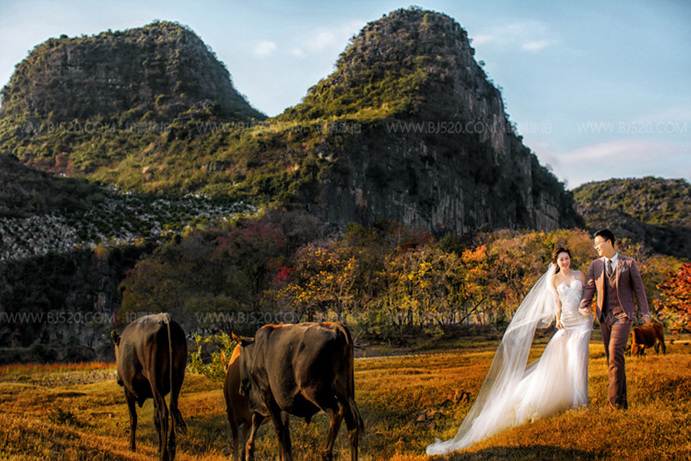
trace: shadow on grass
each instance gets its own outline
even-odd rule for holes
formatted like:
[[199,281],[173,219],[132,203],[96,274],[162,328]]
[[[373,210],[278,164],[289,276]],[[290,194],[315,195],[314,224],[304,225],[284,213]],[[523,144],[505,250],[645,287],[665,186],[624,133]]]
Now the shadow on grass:
[[448,461],[502,460],[534,460],[538,461],[549,460],[595,460],[602,459],[602,455],[583,450],[571,449],[566,449],[558,446],[540,445],[525,447],[493,447],[470,453],[458,453],[442,458],[435,457],[431,460],[441,459]]

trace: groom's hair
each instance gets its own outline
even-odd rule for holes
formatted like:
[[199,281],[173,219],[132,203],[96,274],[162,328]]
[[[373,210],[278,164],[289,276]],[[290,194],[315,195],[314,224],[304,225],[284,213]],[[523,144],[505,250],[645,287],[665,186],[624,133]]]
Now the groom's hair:
[[613,233],[608,229],[603,229],[598,231],[594,234],[594,238],[599,236],[606,240],[610,240],[613,246],[614,246],[615,242],[615,237]]

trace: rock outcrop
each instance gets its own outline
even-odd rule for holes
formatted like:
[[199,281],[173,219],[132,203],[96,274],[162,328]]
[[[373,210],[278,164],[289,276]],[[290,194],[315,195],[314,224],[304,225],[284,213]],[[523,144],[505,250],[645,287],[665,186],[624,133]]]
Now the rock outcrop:
[[500,92],[491,84],[482,68],[476,63],[465,31],[451,18],[442,14],[413,8],[396,11],[366,26],[341,55],[335,72],[312,89],[301,105],[286,111],[286,118],[337,117],[336,133],[343,141],[326,144],[319,155],[333,159],[335,165],[324,177],[319,196],[309,207],[330,222],[346,223],[352,221],[368,224],[384,219],[391,219],[438,234],[471,232],[480,229],[515,228],[551,229],[574,226],[581,222],[574,209],[572,197],[549,171],[541,165],[508,120]]
[[266,117],[254,109],[233,87],[229,72],[197,35],[186,27],[170,22],[155,22],[144,27],[75,38],[62,37],[50,39],[34,48],[27,58],[18,64],[9,84],[2,89],[2,107],[0,117],[52,123],[98,121],[138,122],[171,121],[182,112],[207,110],[235,120],[262,119]]

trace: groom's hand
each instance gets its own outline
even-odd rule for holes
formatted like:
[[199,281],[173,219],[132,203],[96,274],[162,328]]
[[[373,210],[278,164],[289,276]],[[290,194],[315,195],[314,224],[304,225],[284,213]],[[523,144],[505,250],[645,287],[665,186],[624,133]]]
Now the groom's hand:
[[643,319],[644,325],[647,325],[651,323],[651,316],[649,315],[643,315]]
[[592,313],[590,309],[591,308],[584,307],[586,308],[579,308],[579,311],[581,315],[586,316],[586,317],[591,315]]

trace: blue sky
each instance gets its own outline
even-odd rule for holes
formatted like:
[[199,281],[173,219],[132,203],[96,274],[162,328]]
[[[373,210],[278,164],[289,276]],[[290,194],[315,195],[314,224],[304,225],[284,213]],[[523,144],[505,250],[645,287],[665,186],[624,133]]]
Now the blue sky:
[[[681,0],[576,1],[441,0],[437,1],[416,1],[413,5],[451,15],[469,34],[478,60],[483,60],[489,77],[500,87],[511,119],[516,124],[525,144],[571,189],[585,182],[613,178],[653,176],[691,179],[691,1]],[[52,37],[90,35],[109,29],[118,30],[142,26],[157,19],[181,22],[196,32],[228,67],[235,86],[254,107],[271,116],[299,103],[310,87],[331,73],[338,56],[364,25],[396,9],[412,5],[395,1],[351,0],[345,2],[311,1],[164,1],[0,0],[0,85],[7,84],[16,64],[35,46]]]

